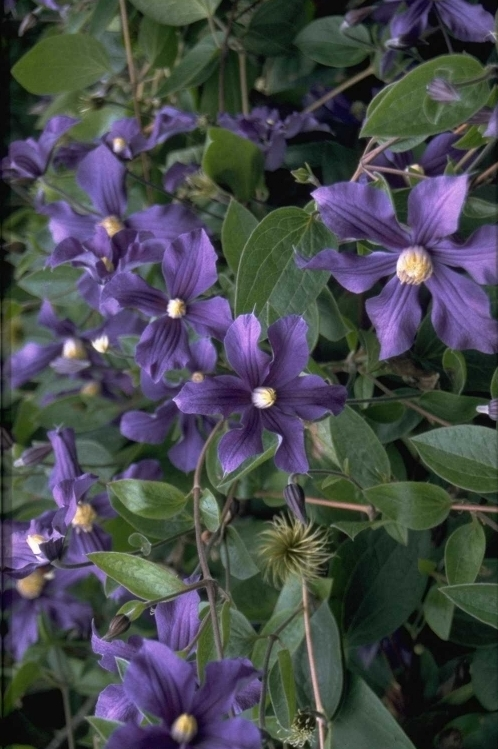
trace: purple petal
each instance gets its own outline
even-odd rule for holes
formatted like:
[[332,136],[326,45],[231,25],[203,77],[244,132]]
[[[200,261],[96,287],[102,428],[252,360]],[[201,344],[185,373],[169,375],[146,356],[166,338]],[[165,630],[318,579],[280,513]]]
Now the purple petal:
[[155,618],[159,641],[175,651],[184,650],[192,641],[198,632],[200,624],[199,613],[200,597],[198,591],[194,590],[177,597],[172,601],[158,604],[155,608]]
[[294,414],[303,419],[312,420],[320,418],[328,411],[337,415],[343,410],[347,396],[347,390],[341,386],[326,384],[321,377],[314,375],[308,375],[296,378],[277,391],[276,409],[281,409],[287,414]]
[[191,344],[191,359],[187,366],[191,372],[201,372],[205,374],[213,372],[217,362],[218,355],[215,347],[207,337],[196,341]]
[[244,658],[236,658],[208,663],[206,667],[205,680],[204,684],[196,693],[193,707],[196,715],[204,722],[217,721],[232,708],[235,695],[259,674],[249,660]]
[[95,708],[95,716],[108,720],[136,723],[140,722],[141,714],[129,699],[125,693],[122,684],[110,684],[99,695]]
[[173,204],[175,205],[155,205],[147,209],[133,214],[126,219],[126,226],[135,230],[152,232],[157,239],[172,240],[184,233],[189,232],[202,226],[202,222],[188,209],[181,205]]
[[418,299],[419,289],[416,285],[402,284],[395,275],[386,285],[380,295],[366,302],[366,310],[375,327],[378,338],[381,344],[380,359],[386,359],[400,354],[409,349],[413,342],[422,314],[421,308]]
[[427,146],[419,162],[420,166],[422,166],[426,175],[431,176],[442,175],[448,163],[449,159],[455,160],[461,152],[451,147],[460,137],[450,132],[441,134],[433,138]]
[[171,738],[166,728],[162,726],[157,726],[149,725],[143,728],[132,724],[128,724],[113,732],[105,746],[105,749],[179,749],[178,743]]
[[179,394],[173,399],[179,409],[185,413],[212,415],[220,413],[226,418],[234,413],[242,411],[251,404],[251,395],[250,391],[239,378],[229,375],[222,375],[213,378],[207,379],[199,383],[189,382],[185,384]]
[[53,344],[44,345],[33,343],[28,343],[10,358],[8,369],[10,372],[10,384],[12,388],[18,388],[30,380],[46,368],[62,351],[62,344],[57,343]]
[[242,718],[235,718],[225,721],[217,721],[206,726],[205,731],[206,737],[197,745],[199,749],[261,749],[262,741],[259,729],[252,723]]
[[479,3],[472,5],[462,0],[438,0],[437,5],[437,10],[442,22],[452,33],[456,38],[463,41],[484,42],[493,40],[493,33],[495,29],[495,25],[493,15],[485,10]]
[[43,301],[37,318],[37,322],[48,329],[57,336],[68,337],[74,336],[76,333],[76,329],[74,325],[71,321],[66,319],[62,320],[58,318],[52,305],[47,301]]
[[412,230],[412,244],[424,246],[430,246],[437,240],[455,233],[458,228],[460,214],[467,194],[468,180],[466,175],[460,176],[441,176],[427,179],[418,183],[410,193],[408,200],[408,222]]
[[126,478],[132,478],[156,481],[160,481],[163,477],[162,470],[159,461],[152,459],[144,459],[130,465],[128,469],[121,473],[116,475],[115,480]]
[[102,295],[102,301],[104,302],[109,299],[113,299],[117,301],[121,307],[130,307],[138,309],[147,315],[152,316],[164,315],[167,309],[167,300],[162,292],[150,286],[139,276],[129,272],[123,272],[115,275],[106,285]]
[[186,319],[198,334],[211,336],[222,341],[225,337],[228,329],[232,323],[232,318],[229,301],[221,297],[214,297],[209,299],[190,303],[187,307]]
[[227,358],[231,366],[248,386],[252,389],[262,385],[266,380],[269,371],[270,357],[259,349],[258,342],[261,331],[260,323],[252,313],[238,316],[228,330],[224,340],[224,344]]
[[477,283],[492,285],[498,283],[498,264],[497,260],[498,236],[498,225],[492,225],[480,227],[462,244],[458,244],[447,238],[431,248],[431,255],[438,261],[446,265],[463,268]]
[[396,257],[393,253],[376,251],[367,256],[360,256],[349,253],[342,253],[332,250],[324,250],[308,261],[299,256],[295,256],[298,266],[304,269],[328,270],[343,287],[354,293],[360,293],[369,289],[380,279],[394,272],[396,265]]
[[216,262],[217,258],[216,253],[206,233],[202,228],[182,235],[172,242],[165,252],[162,264],[163,275],[171,298],[179,298],[187,302],[194,299],[211,287],[217,280]]
[[55,201],[39,208],[38,212],[49,217],[49,229],[55,242],[60,242],[69,237],[73,237],[84,240],[92,236],[94,232],[96,223],[100,220],[98,216],[85,214],[87,215],[80,214],[75,211],[64,201]]
[[164,719],[167,725],[171,725],[176,718],[183,713],[191,714],[195,687],[195,672],[192,667],[176,655],[171,649],[159,642],[144,640],[141,650],[132,660],[126,672],[123,684],[126,694],[141,710],[149,712],[153,715]]
[[187,473],[195,469],[201,452],[205,442],[199,431],[198,424],[198,418],[193,415],[181,414],[179,422],[182,435],[181,439],[168,452],[168,456],[172,464],[177,468]]
[[262,441],[262,428],[259,410],[251,406],[247,408],[243,415],[240,428],[231,429],[221,438],[218,448],[218,454],[220,462],[225,473],[229,473],[233,471],[246,459],[263,452],[264,449]]
[[157,113],[155,118],[152,132],[149,141],[148,147],[151,148],[164,142],[175,134],[190,132],[197,128],[197,116],[193,114],[182,111],[170,106],[163,106]]
[[149,324],[144,331],[136,348],[136,361],[149,375],[156,382],[160,380],[167,370],[180,369],[187,365],[190,355],[187,331],[181,320],[164,316]]
[[60,428],[46,433],[52,445],[55,458],[55,463],[49,479],[49,485],[51,489],[57,484],[66,479],[74,479],[83,473],[78,461],[74,430],[71,428]]
[[390,27],[391,34],[395,38],[406,37],[413,38],[419,38],[427,26],[428,20],[428,16],[432,3],[430,0],[416,0],[409,5],[406,11],[396,14],[391,22]]
[[269,369],[269,373],[264,384],[269,387],[280,388],[299,375],[307,364],[309,353],[309,349],[306,337],[308,326],[302,317],[295,315],[291,315],[281,319],[269,326],[268,331],[268,339],[272,348],[273,356]]
[[331,186],[318,188],[311,194],[317,203],[324,222],[341,240],[352,239],[367,239],[378,243],[388,249],[399,249],[408,246],[409,242],[408,236],[398,223],[396,219],[393,207],[387,195],[381,190],[365,185],[354,183],[337,183]]
[[58,139],[72,127],[80,121],[72,117],[61,115],[52,117],[48,120],[38,142],[40,149],[47,161],[54,146]]
[[103,656],[99,661],[99,665],[106,670],[111,672],[118,673],[118,669],[115,658],[118,657],[130,661],[134,655],[138,652],[142,644],[142,638],[138,636],[131,637],[127,643],[118,639],[107,641],[99,636],[97,631],[92,621],[92,631],[91,644],[94,653]]
[[155,413],[151,414],[140,411],[130,411],[124,414],[120,423],[120,430],[121,434],[131,440],[142,443],[151,444],[161,444],[164,440],[173,422],[178,414],[178,407],[173,403],[167,403],[157,409]]
[[122,162],[114,156],[106,146],[101,145],[89,153],[81,162],[77,171],[77,181],[80,186],[91,198],[93,203],[103,217],[114,216],[119,218],[123,216],[126,208],[125,178],[126,174],[126,168]]
[[434,270],[433,274],[426,284],[432,294],[433,298],[431,318],[437,335],[448,346],[455,349],[473,349],[488,353],[498,352],[498,323],[490,317],[489,300],[485,292],[473,281],[442,265],[438,265]]
[[295,416],[287,415],[275,408],[269,408],[262,411],[261,415],[263,426],[268,430],[275,433],[279,436],[279,444],[274,458],[276,466],[281,470],[290,473],[297,472],[305,474],[308,470],[309,466],[304,447],[304,427],[301,421]]

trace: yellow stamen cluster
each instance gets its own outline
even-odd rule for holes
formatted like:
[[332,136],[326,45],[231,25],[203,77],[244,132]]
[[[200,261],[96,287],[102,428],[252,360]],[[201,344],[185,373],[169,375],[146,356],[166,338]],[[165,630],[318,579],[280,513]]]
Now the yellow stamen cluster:
[[102,262],[108,272],[113,272],[114,270],[114,265],[112,261],[107,257],[104,256],[100,258]]
[[185,302],[181,299],[177,298],[169,300],[167,307],[167,313],[169,317],[173,319],[177,319],[182,317],[186,315],[187,310]]
[[419,285],[427,280],[432,276],[433,270],[432,262],[429,254],[423,247],[415,246],[403,250],[399,256],[396,267],[396,272],[399,279],[402,283],[413,285]]
[[31,574],[26,577],[16,581],[16,588],[19,594],[24,598],[30,600],[36,599],[40,596],[47,581],[47,579],[41,569],[36,569]]
[[26,537],[26,542],[33,553],[37,556],[41,554],[40,544],[46,542],[47,540],[43,535],[39,534],[31,534]]
[[194,738],[198,731],[198,725],[195,717],[187,713],[183,713],[175,720],[171,728],[171,736],[174,740],[183,745],[189,742]]
[[124,229],[124,225],[117,216],[109,215],[101,220],[98,225],[103,227],[107,233],[109,237],[113,237],[117,233],[123,229]]
[[87,356],[83,343],[77,339],[73,338],[65,339],[64,345],[63,343],[62,357],[66,359],[72,359],[85,360]]
[[197,372],[193,372],[190,378],[192,382],[199,383],[204,381],[205,377],[203,373],[199,371],[195,371]]
[[276,391],[272,388],[268,387],[258,387],[254,389],[251,395],[251,399],[253,404],[256,408],[263,409],[269,408],[275,403],[277,399],[277,395]]
[[80,394],[84,396],[91,397],[95,397],[101,394],[102,390],[102,387],[100,383],[96,381],[91,381],[82,386],[80,390]]
[[115,137],[112,141],[112,150],[116,155],[120,155],[127,147],[127,143],[125,139],[121,137]]
[[93,528],[93,522],[97,519],[97,514],[93,508],[89,503],[79,503],[74,517],[71,523],[73,527],[77,528],[85,532],[91,532]]

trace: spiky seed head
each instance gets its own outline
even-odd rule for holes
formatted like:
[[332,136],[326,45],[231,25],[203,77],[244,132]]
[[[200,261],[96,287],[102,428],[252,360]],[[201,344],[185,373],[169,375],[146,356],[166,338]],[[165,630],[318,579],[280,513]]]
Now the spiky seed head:
[[286,730],[283,736],[284,742],[297,749],[304,747],[307,743],[311,743],[315,733],[316,723],[316,718],[312,713],[306,710],[298,710],[291,725],[290,729]]

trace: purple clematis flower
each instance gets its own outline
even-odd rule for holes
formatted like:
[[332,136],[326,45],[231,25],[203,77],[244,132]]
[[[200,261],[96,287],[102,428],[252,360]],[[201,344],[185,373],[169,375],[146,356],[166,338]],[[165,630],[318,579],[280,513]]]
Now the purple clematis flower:
[[226,747],[241,749],[261,749],[261,739],[259,731],[252,723],[242,718],[225,719],[237,695],[258,674],[247,659],[227,659],[207,664],[204,685],[198,686],[194,669],[165,645],[157,642],[145,641],[137,655],[133,657],[127,669],[123,684],[124,693],[141,711],[145,711],[161,719],[161,725],[140,726],[129,724],[117,729],[110,737],[106,749],[186,749],[220,749]]
[[39,208],[39,212],[49,217],[49,227],[55,242],[60,242],[70,236],[83,241],[93,236],[96,226],[102,226],[111,237],[123,228],[151,232],[155,237],[170,240],[185,232],[201,226],[201,222],[187,209],[180,205],[155,205],[124,218],[127,201],[125,189],[126,166],[111,151],[107,146],[102,144],[93,150],[81,160],[77,172],[77,183],[90,197],[95,207],[94,213],[84,215],[76,212],[65,201],[55,201]]
[[[381,346],[380,358],[384,359],[399,355],[411,347],[422,316],[422,309],[419,298],[419,287],[424,284],[432,295],[432,321],[439,338],[453,349],[475,349],[487,353],[498,351],[498,324],[490,318],[488,297],[478,284],[494,284],[498,279],[495,249],[498,245],[498,226],[482,226],[463,243],[458,243],[452,236],[457,231],[459,218],[467,193],[467,176],[448,177],[443,176],[421,181],[411,192],[408,199],[408,227],[403,227],[397,222],[391,202],[385,193],[372,187],[351,183],[338,183],[329,187],[320,188],[312,193],[327,226],[342,240],[366,239],[383,246],[386,250],[376,251],[366,257],[329,250],[320,251],[310,262],[298,258],[299,267],[330,271],[339,283],[351,292],[360,293],[369,289],[380,279],[394,274],[384,287],[380,295],[366,302],[366,310],[376,329]],[[465,270],[472,278],[462,274],[452,268]]]
[[144,135],[138,122],[135,118],[124,118],[114,122],[111,127],[108,133],[103,137],[103,141],[118,158],[125,160],[130,160],[141,153],[152,148],[147,139]]
[[30,575],[35,569],[46,566],[52,561],[60,558],[63,550],[65,529],[59,526],[59,530],[54,525],[54,519],[57,514],[57,510],[49,510],[28,522],[22,521],[2,522],[2,544],[3,552],[2,569],[11,577],[20,579]]
[[75,118],[64,116],[55,116],[48,121],[38,140],[31,138],[24,140],[14,141],[9,147],[8,156],[2,160],[1,170],[3,179],[18,179],[33,180],[43,175],[47,169],[52,151],[58,139],[79,121]]
[[197,301],[197,297],[209,289],[217,280],[215,251],[206,233],[201,229],[182,235],[165,248],[162,269],[169,295],[151,287],[139,276],[127,272],[116,275],[105,287],[102,299],[114,299],[123,307],[135,307],[147,315],[157,318],[147,325],[136,348],[136,362],[147,372],[154,382],[158,382],[166,371],[186,366],[191,356],[188,343],[188,325],[198,333],[222,339],[231,322],[231,314],[228,301],[219,297]]
[[[435,13],[440,22],[452,33],[454,37],[463,41],[486,42],[493,42],[494,20],[492,14],[484,10],[480,4],[471,4],[463,0],[401,0],[384,0],[388,4],[393,6],[394,15],[390,25],[390,29],[393,39],[414,39],[419,38],[428,26],[430,14]],[[396,12],[398,8],[402,8],[401,12]]]
[[157,145],[161,144],[176,134],[191,132],[198,127],[198,118],[195,114],[184,112],[173,107],[169,106],[164,106],[156,113],[151,134],[148,140],[148,148],[152,148]]
[[[168,456],[174,466],[185,472],[190,472],[195,468],[206,437],[212,426],[208,419],[181,412],[172,398],[180,392],[182,384],[171,386],[162,381],[155,384],[142,369],[141,378],[142,392],[153,400],[163,399],[163,403],[152,414],[142,411],[128,411],[122,418],[120,424],[120,432],[130,440],[150,444],[161,444],[177,417],[182,438],[168,452]],[[191,357],[187,363],[187,368],[191,373],[191,380],[197,382],[202,381],[205,375],[214,371],[217,359],[216,349],[208,339],[201,339],[191,344]]]
[[276,466],[284,471],[306,473],[308,465],[304,447],[304,429],[301,419],[311,420],[320,418],[330,411],[336,415],[342,411],[346,398],[346,388],[326,384],[323,379],[315,375],[299,376],[308,361],[309,351],[306,339],[307,324],[300,316],[286,316],[268,327],[268,338],[273,351],[273,358],[259,349],[258,340],[261,333],[261,325],[253,314],[239,316],[228,330],[224,343],[227,359],[238,376],[224,375],[211,378],[199,383],[187,383],[174,401],[184,413],[209,414],[220,413],[226,418],[235,412],[242,414],[241,427],[228,430],[219,443],[219,458],[225,472],[233,471],[247,458],[263,451],[262,436],[263,428],[279,435],[279,444],[275,457]]
[[55,461],[49,480],[49,485],[51,489],[57,484],[66,479],[73,479],[82,474],[83,471],[78,462],[75,434],[73,428],[57,428],[56,430],[48,431],[47,434],[53,449]]

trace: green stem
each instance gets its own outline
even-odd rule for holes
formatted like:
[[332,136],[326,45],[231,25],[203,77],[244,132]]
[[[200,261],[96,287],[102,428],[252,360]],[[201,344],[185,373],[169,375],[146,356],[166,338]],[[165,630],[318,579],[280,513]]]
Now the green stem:
[[310,113],[318,109],[323,105],[344,91],[355,85],[357,83],[374,74],[375,70],[374,65],[369,65],[367,68],[353,76],[337,86],[337,87],[328,92],[303,110],[303,113]]

